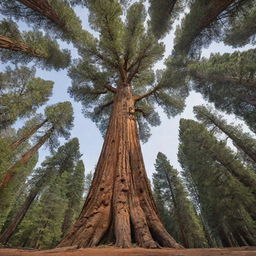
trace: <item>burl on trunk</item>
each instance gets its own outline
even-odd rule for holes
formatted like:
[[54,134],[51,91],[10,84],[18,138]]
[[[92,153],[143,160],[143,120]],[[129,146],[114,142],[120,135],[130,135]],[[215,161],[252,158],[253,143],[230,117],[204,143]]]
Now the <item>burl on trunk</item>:
[[112,112],[102,151],[96,169],[92,184],[83,208],[80,215],[71,232],[66,235],[59,245],[60,247],[77,245],[79,247],[91,247],[106,243],[110,244],[114,244],[119,247],[131,247],[133,242],[139,246],[147,248],[168,247],[181,248],[165,229],[159,218],[146,173],[141,150],[137,126],[135,118],[135,102],[132,94],[130,85],[120,85],[115,95]]

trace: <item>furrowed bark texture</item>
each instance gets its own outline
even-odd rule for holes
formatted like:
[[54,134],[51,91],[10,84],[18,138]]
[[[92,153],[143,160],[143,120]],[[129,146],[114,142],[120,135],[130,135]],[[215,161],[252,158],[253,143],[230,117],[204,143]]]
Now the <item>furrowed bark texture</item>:
[[92,247],[106,243],[112,243],[119,247],[131,247],[133,243],[146,248],[156,248],[160,246],[181,248],[167,232],[159,219],[149,184],[144,165],[136,122],[134,114],[135,110],[134,103],[134,99],[129,85],[120,85],[115,95],[112,113],[110,120],[108,129],[90,190],[81,213],[71,232],[66,235],[59,245],[59,247],[73,246],[84,247]]

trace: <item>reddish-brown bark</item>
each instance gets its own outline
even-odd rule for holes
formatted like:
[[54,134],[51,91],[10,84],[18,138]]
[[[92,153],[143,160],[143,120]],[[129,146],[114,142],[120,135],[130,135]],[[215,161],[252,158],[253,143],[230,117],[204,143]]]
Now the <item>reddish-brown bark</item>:
[[29,195],[24,203],[17,213],[12,221],[8,226],[4,232],[0,235],[0,243],[2,244],[6,244],[17,228],[25,216],[27,212],[34,200],[38,193],[39,189],[38,189],[31,191]]
[[28,151],[24,154],[22,156],[17,162],[7,169],[3,178],[0,184],[0,191],[4,189],[11,181],[15,176],[16,174],[16,169],[20,166],[25,165],[37,151],[49,138],[54,130],[54,127],[52,127],[40,138],[39,142]]
[[2,36],[0,36],[0,48],[2,48],[14,51],[21,52],[25,53],[32,56],[40,58],[45,58],[48,56],[46,56],[39,51],[37,50],[32,49],[31,47],[23,43],[12,39],[8,37]]
[[10,148],[13,150],[15,150],[18,146],[29,138],[38,130],[49,120],[45,119],[43,122],[35,126],[24,134],[24,136],[18,139],[12,143],[11,142]]
[[77,245],[79,247],[92,247],[104,243],[113,243],[119,247],[131,247],[134,242],[139,246],[147,248],[156,248],[160,246],[181,248],[167,232],[159,219],[146,173],[140,146],[138,131],[134,113],[135,113],[134,98],[131,92],[131,87],[126,84],[120,84],[117,89],[114,100],[112,113],[110,119],[108,129],[90,190],[81,213],[71,232],[66,235],[59,245],[61,247]]
[[65,22],[62,20],[60,18],[55,11],[48,2],[47,0],[18,0],[18,1],[37,12],[44,16],[51,21],[56,24],[64,28],[65,26]]

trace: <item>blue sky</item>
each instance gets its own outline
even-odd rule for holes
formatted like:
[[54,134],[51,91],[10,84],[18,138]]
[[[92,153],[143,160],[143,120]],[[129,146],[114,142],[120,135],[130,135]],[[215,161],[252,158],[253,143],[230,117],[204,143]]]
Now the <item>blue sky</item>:
[[[71,80],[67,75],[67,70],[59,71],[48,71],[37,69],[37,76],[47,80],[51,80],[55,82],[52,96],[47,105],[63,101],[71,101],[73,106],[75,115],[74,126],[71,132],[71,137],[78,137],[80,144],[80,150],[83,155],[82,159],[84,160],[86,171],[86,173],[95,169],[101,149],[103,143],[103,139],[98,129],[94,123],[83,116],[81,104],[74,101],[67,92],[67,88],[71,85]],[[166,154],[172,165],[179,170],[182,170],[177,160],[178,144],[178,131],[180,118],[187,118],[194,119],[193,106],[201,104],[208,104],[203,99],[201,95],[192,91],[190,95],[186,100],[186,107],[183,113],[169,120],[160,108],[159,111],[162,122],[160,126],[151,128],[152,135],[148,142],[142,145],[142,150],[148,175],[151,179],[151,176],[154,171],[154,164],[157,153],[160,151]],[[208,49],[203,49],[203,56],[208,57],[212,53],[221,52],[219,53],[232,52],[238,49],[233,49],[222,44],[212,43]],[[88,24],[88,13],[86,9],[76,6],[75,11],[82,21],[84,28],[91,31]],[[163,39],[166,46],[165,58],[171,53],[173,44],[174,30]],[[49,155],[48,149],[44,147],[39,151],[39,163],[44,160],[45,156]],[[74,58],[78,57],[76,51],[72,46],[62,42],[59,42],[63,48],[69,48],[72,52],[72,57]],[[236,120],[234,116],[230,115],[225,118],[230,122],[241,123],[240,121]],[[157,63],[155,68],[158,69],[164,68],[163,61]],[[19,23],[21,29],[26,29],[27,27],[24,23]],[[18,127],[25,123],[23,119],[15,126]],[[1,65],[1,70],[2,72],[6,65]],[[42,112],[46,105],[39,110]],[[242,49],[245,50],[251,47],[242,48]],[[60,141],[64,144],[64,139]],[[244,130],[248,131],[247,126]]]

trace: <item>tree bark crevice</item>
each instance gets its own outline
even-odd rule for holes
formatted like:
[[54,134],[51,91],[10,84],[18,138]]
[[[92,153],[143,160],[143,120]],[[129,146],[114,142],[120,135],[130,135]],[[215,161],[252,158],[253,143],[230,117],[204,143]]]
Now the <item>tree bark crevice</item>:
[[156,207],[146,173],[140,146],[138,130],[134,114],[135,108],[135,101],[131,91],[130,85],[124,84],[120,84],[114,96],[112,113],[110,119],[108,129],[98,163],[95,172],[91,187],[80,215],[71,232],[65,236],[58,247],[63,247],[77,245],[80,247],[91,247],[99,245],[101,243],[108,243],[113,244],[118,247],[129,248],[134,242],[139,246],[146,248],[159,248],[160,246],[181,248],[168,233],[159,219]]

